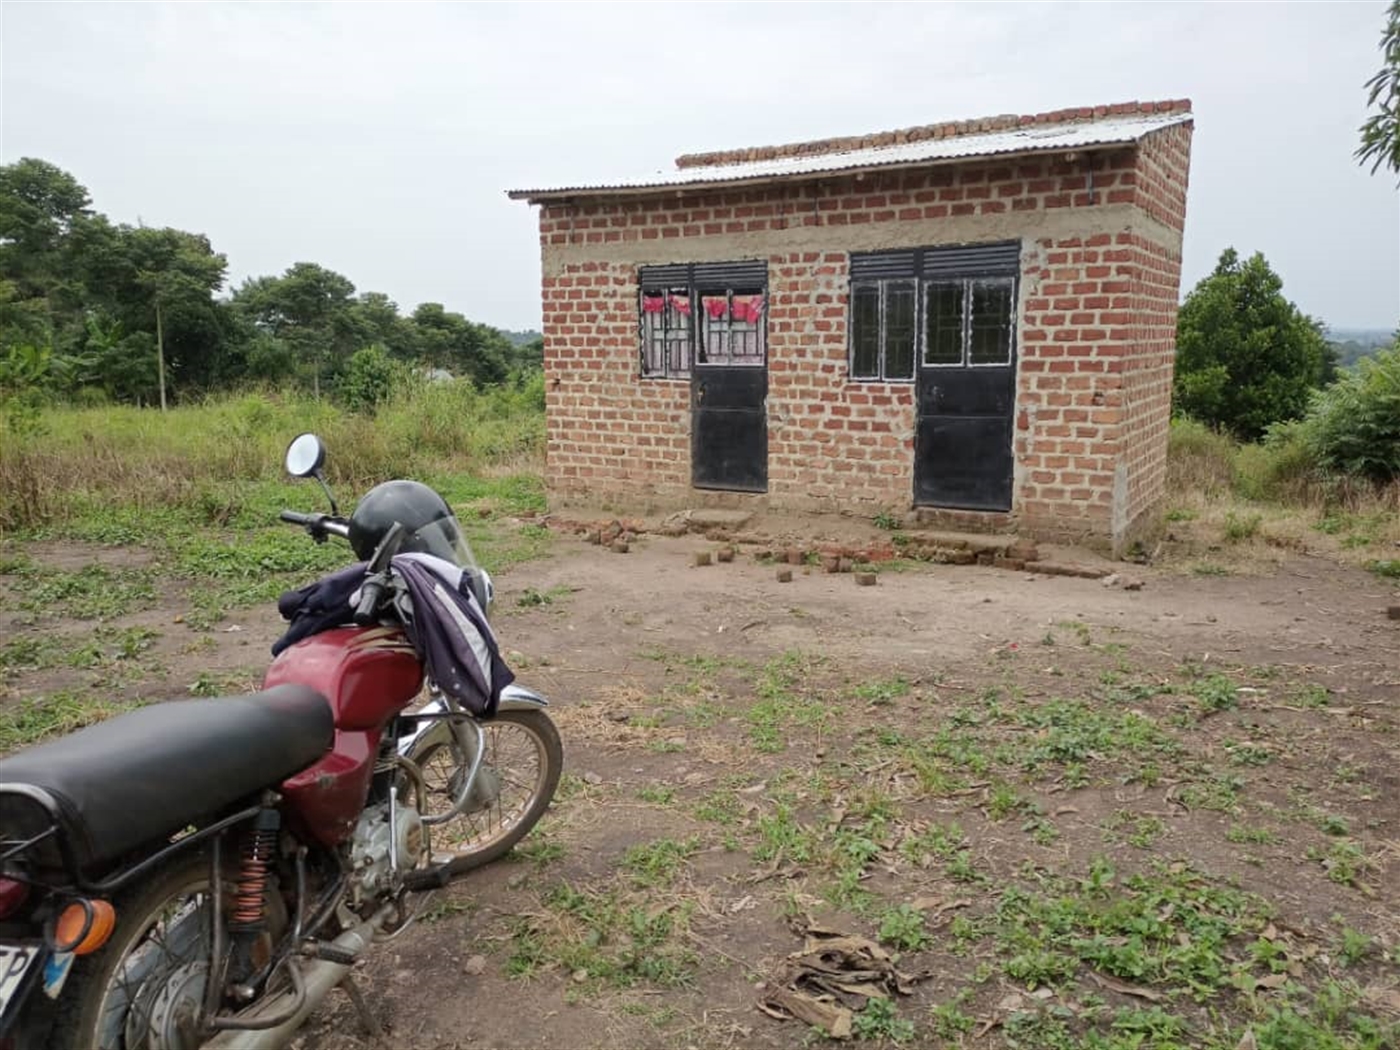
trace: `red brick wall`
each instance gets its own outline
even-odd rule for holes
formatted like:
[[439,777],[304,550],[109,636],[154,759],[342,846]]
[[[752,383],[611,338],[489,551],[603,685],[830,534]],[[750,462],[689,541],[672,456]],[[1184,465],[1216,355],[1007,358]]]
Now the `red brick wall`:
[[1127,359],[1122,464],[1127,489],[1121,496],[1115,521],[1115,546],[1122,547],[1157,526],[1165,491],[1166,457],[1176,341],[1176,327],[1181,275],[1181,235],[1185,221],[1192,126],[1183,124],[1148,135],[1138,148],[1135,206],[1155,222],[1138,224],[1131,238],[1131,277],[1133,281],[1134,337]]
[[913,487],[914,391],[911,384],[855,382],[847,379],[848,251],[1020,238],[1022,261],[1014,517],[1035,533],[1123,539],[1161,499],[1189,127],[1151,135],[1140,147],[1093,153],[1076,160],[1032,158],[701,194],[548,204],[541,211],[546,387],[549,427],[547,481],[552,497],[573,501],[619,499],[639,507],[755,498],[694,492],[690,487],[689,382],[639,378],[638,265],[763,258],[769,263],[769,505],[798,508],[909,509]]

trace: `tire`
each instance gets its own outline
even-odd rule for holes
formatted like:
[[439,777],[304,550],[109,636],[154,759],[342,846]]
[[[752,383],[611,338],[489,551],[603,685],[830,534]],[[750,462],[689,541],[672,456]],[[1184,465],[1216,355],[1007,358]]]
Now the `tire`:
[[[486,749],[479,777],[499,776],[500,795],[489,808],[473,813],[466,813],[430,828],[434,863],[445,863],[450,877],[479,868],[504,856],[531,830],[547,810],[559,782],[563,763],[562,743],[557,728],[544,711],[515,709],[499,712],[495,718],[481,723]],[[463,775],[465,763],[456,745],[436,735],[407,756],[419,764],[428,788],[426,816],[440,814],[450,807],[454,774]]]
[[[113,901],[117,918],[113,935],[100,950],[75,960],[57,1007],[57,1019],[48,1044],[51,1050],[128,1050],[132,1046],[149,1045],[145,1033],[159,997],[174,975],[188,989],[204,987],[196,968],[202,965],[206,975],[210,957],[210,860],[207,851],[192,850],[173,859],[148,879]],[[226,909],[235,885],[227,871],[222,878]],[[272,926],[285,925],[285,916],[276,916],[271,909]]]

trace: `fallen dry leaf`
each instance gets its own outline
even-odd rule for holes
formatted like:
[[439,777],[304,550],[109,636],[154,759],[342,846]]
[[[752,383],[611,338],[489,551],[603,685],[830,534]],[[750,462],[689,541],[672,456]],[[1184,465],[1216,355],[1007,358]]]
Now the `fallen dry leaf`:
[[1143,999],[1154,1002],[1162,1001],[1163,996],[1154,990],[1140,986],[1126,983],[1091,970],[1087,974],[1099,986],[1118,993]]
[[914,983],[928,977],[929,973],[907,974],[896,969],[890,953],[872,940],[818,924],[808,917],[791,923],[795,931],[804,936],[804,949],[790,954],[783,962],[778,975],[764,985],[759,1008],[776,1017],[780,1013],[819,1027],[834,1039],[850,1037],[853,1009],[874,998],[887,999],[896,994],[911,995]]

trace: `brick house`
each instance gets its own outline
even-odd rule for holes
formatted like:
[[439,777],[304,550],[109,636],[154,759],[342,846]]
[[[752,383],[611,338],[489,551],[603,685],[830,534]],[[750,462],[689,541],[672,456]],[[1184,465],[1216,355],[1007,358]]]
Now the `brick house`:
[[547,488],[554,503],[610,499],[641,510],[705,504],[897,514],[917,508],[953,527],[1019,529],[1035,536],[1089,540],[1120,550],[1156,523],[1163,490],[1192,120],[1189,101],[1127,104],[925,126],[874,135],[680,157],[675,170],[631,181],[512,191],[509,196],[540,205],[547,426]]

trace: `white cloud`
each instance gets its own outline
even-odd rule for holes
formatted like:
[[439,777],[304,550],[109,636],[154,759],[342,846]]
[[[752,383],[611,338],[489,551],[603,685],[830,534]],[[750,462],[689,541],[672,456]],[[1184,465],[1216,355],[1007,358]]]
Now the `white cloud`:
[[1400,202],[1393,180],[1366,175],[1351,158],[1364,109],[1363,82],[1378,65],[1384,0],[1322,4],[458,4],[2,4],[0,161],[39,155],[75,173],[111,217],[201,230],[228,256],[235,277],[279,271],[296,260],[315,260],[407,305],[435,299],[480,320],[516,328],[538,324],[538,252],[532,212],[502,196],[504,188],[566,180],[580,172],[623,176],[665,167],[681,152],[860,132],[939,120],[1143,98],[1193,97],[1197,116],[1184,276],[1188,286],[1210,269],[1221,247],[1264,251],[1302,308],[1335,324],[1390,326],[1400,317]]

